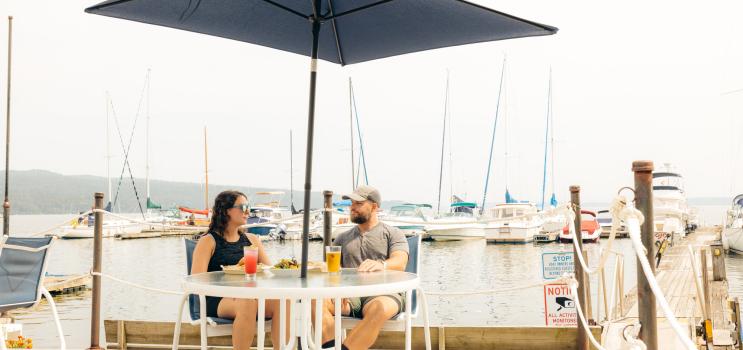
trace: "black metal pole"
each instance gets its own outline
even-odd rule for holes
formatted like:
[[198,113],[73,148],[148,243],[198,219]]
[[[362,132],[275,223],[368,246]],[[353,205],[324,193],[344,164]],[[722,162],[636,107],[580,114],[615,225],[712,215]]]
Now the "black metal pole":
[[[323,258],[325,255],[324,251],[326,247],[331,245],[332,235],[332,200],[333,192],[327,190],[323,192],[324,198],[324,204],[323,227]],[[324,258],[323,261],[327,260]]]
[[312,167],[315,103],[317,68],[317,62],[319,38],[319,33],[321,24],[318,17],[320,11],[319,2],[313,0],[315,15],[311,18],[312,24],[312,32],[313,40],[311,54],[310,88],[307,135],[306,163],[305,178],[304,211],[303,216],[302,247],[301,278],[306,278],[307,274],[308,249],[309,241],[310,210]]
[[5,164],[5,180],[3,210],[3,235],[9,236],[9,218],[10,214],[9,191],[9,166],[10,122],[10,106],[11,76],[12,28],[12,16],[8,16],[8,44],[7,89],[6,94],[7,98],[6,103],[6,141]]

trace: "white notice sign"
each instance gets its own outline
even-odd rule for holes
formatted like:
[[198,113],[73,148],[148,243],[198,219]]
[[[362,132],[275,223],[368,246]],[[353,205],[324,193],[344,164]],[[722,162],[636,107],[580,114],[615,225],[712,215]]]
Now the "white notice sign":
[[559,278],[566,273],[574,273],[573,252],[547,252],[542,254],[542,270],[544,279],[555,279]]
[[577,326],[577,311],[573,297],[567,284],[546,284],[544,288],[545,318],[546,326],[558,326],[562,327]]

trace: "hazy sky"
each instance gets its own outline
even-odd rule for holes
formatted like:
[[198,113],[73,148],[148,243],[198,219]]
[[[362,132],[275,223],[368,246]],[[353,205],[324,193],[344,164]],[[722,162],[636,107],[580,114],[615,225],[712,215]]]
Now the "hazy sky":
[[[632,184],[631,161],[641,158],[674,163],[686,178],[688,196],[731,196],[743,190],[743,179],[736,179],[732,171],[742,171],[739,134],[743,127],[743,93],[722,94],[743,87],[743,23],[739,19],[743,4],[739,1],[492,1],[480,0],[482,4],[524,18],[559,27],[557,35],[441,49],[343,67],[323,62],[319,65],[318,96],[313,189],[345,192],[351,188],[348,90],[348,76],[353,78],[370,179],[385,198],[435,203],[437,193],[446,71],[451,73],[451,167],[447,158],[443,187],[471,200],[481,201],[503,55],[507,55],[505,87],[490,186],[489,200],[502,200],[506,181],[515,197],[540,202],[548,78],[552,66],[556,164],[555,171],[558,199],[565,200],[568,184],[581,184],[585,201],[609,201],[618,187]],[[303,188],[309,59],[305,57],[240,42],[83,13],[83,9],[97,1],[51,1],[1,0],[0,5],[0,106],[4,118],[5,103],[7,15],[13,15],[12,118],[11,169],[45,169],[66,174],[106,175],[106,91],[110,93],[126,143],[134,122],[148,67],[151,71],[150,136],[151,179],[203,182],[203,126],[209,127],[209,183],[275,187],[289,187],[289,129],[294,130],[294,187]],[[145,177],[145,106],[138,116],[130,157],[135,177]],[[119,175],[123,158],[117,133],[111,130],[112,174]],[[504,155],[507,134],[509,154],[507,177]]]

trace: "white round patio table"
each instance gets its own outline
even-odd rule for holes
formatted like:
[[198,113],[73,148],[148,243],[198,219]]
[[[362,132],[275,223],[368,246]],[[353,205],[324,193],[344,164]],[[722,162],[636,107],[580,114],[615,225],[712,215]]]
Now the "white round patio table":
[[[311,301],[315,300],[317,309],[321,310],[323,299],[335,299],[335,310],[340,310],[341,299],[346,298],[392,294],[406,292],[405,314],[406,320],[406,344],[409,344],[411,322],[411,291],[418,288],[420,281],[416,274],[399,271],[359,272],[355,269],[344,269],[338,274],[309,271],[305,279],[284,275],[275,275],[268,272],[258,273],[254,280],[249,280],[242,274],[226,274],[220,271],[203,273],[186,276],[181,284],[184,293],[208,296],[253,299],[258,299],[257,346],[259,350],[264,349],[265,327],[265,299],[281,300],[279,317],[283,318],[286,312],[286,300],[300,301],[297,306],[300,310],[291,314],[296,321],[291,328],[290,340],[288,344],[282,344],[281,349],[293,349],[297,336],[302,339],[301,343],[303,349],[315,348],[320,350],[322,330],[322,312],[316,313],[314,339],[310,339],[309,328],[311,313]],[[341,316],[338,311],[335,316],[335,329],[336,349],[340,349]],[[201,317],[201,348],[206,350],[206,317]],[[285,339],[286,332],[284,319],[280,323],[280,339]],[[206,315],[206,304],[200,302],[200,315]],[[295,302],[291,304],[294,312]]]

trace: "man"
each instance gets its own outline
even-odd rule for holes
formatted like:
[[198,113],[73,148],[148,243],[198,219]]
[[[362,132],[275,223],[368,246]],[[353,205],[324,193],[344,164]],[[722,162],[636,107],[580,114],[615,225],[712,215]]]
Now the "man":
[[[350,210],[351,221],[358,225],[348,231],[339,234],[333,244],[341,247],[342,267],[357,268],[359,273],[371,273],[386,270],[404,271],[408,260],[409,247],[405,236],[399,229],[386,225],[378,220],[377,213],[381,203],[380,192],[371,186],[360,186],[352,193],[341,198],[353,201]],[[370,348],[374,343],[384,323],[403,310],[405,299],[403,294],[373,296],[358,298],[342,299],[342,315],[355,317],[363,319],[349,334],[342,345],[342,349],[359,350]],[[325,300],[323,310],[323,348],[334,347],[334,303],[330,300]]]

